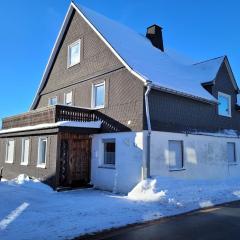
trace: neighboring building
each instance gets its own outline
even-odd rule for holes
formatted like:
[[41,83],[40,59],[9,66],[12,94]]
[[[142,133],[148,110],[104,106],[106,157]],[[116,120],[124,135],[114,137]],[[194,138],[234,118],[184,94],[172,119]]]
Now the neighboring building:
[[240,175],[240,144],[239,140],[240,116],[237,100],[238,88],[226,56],[198,63],[190,63],[164,50],[161,28],[156,25],[148,27],[146,37],[138,34],[126,27],[90,10],[71,3],[47,65],[40,85],[30,111],[23,114],[3,119],[3,128],[0,132],[0,168],[3,167],[3,177],[12,178],[21,173],[42,179],[54,187],[77,186],[90,183],[99,188],[119,192],[127,192],[143,178],[157,175],[184,178],[221,178]]

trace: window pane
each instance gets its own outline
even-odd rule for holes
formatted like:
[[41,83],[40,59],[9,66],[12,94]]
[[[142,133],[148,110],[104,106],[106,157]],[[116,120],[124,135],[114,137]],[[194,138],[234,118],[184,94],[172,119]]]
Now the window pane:
[[28,164],[26,163],[28,163],[29,153],[29,139],[24,139],[22,145],[23,143],[22,150],[22,163]]
[[230,114],[230,105],[229,98],[221,95],[219,95],[218,100],[219,100],[219,104],[218,108],[219,110],[219,114],[225,116],[229,116]]
[[105,89],[104,85],[98,85],[100,86],[95,86],[95,107],[102,106],[104,106],[105,93]]
[[235,149],[235,143],[227,143],[227,154],[228,162],[236,162]]
[[39,149],[39,159],[38,164],[45,164],[46,162],[46,156],[47,140],[45,139],[41,139],[39,143],[40,144]]
[[104,164],[108,164],[115,165],[115,142],[108,142],[104,143]]
[[6,155],[7,155],[6,157],[6,161],[10,163],[13,163],[14,157],[14,140],[11,140],[7,142],[7,146]]
[[179,169],[183,168],[183,156],[182,141],[169,141],[169,165],[170,169]]
[[57,97],[52,97],[54,98],[50,98],[49,101],[49,105],[56,105],[57,103]]
[[80,44],[79,42],[74,45],[70,46],[69,51],[69,65],[71,66],[80,62]]
[[70,93],[65,94],[65,104],[68,105],[72,105],[72,92],[68,92]]

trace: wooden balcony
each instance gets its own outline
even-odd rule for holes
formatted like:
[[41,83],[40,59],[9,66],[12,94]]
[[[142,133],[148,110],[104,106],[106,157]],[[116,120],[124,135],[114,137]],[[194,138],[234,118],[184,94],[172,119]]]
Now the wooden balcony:
[[31,126],[47,123],[55,123],[61,121],[76,121],[80,122],[101,121],[102,123],[102,130],[105,132],[110,132],[129,131],[129,129],[115,120],[96,110],[68,106],[58,105],[50,106],[31,111],[22,114],[9,117],[2,119],[2,129],[7,129],[20,127]]

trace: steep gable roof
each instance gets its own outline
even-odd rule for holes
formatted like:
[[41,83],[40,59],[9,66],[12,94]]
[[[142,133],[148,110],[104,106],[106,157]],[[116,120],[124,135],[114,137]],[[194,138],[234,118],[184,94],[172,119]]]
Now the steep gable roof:
[[36,96],[32,105],[32,109],[36,106],[40,93],[46,81],[58,49],[59,47],[71,15],[74,9],[81,16],[96,33],[128,70],[146,84],[149,82],[155,87],[163,90],[209,102],[213,102],[218,101],[200,85],[206,82],[214,81],[218,71],[222,63],[223,59],[219,59],[210,63],[188,64],[182,62],[174,58],[166,52],[163,52],[152,46],[151,42],[145,37],[135,32],[129,28],[87,8],[80,6],[75,3],[71,3],[60,31],[49,60]]
[[215,73],[213,77],[211,78],[214,80],[207,82],[203,82],[206,84],[215,84],[216,76],[222,64],[225,64],[226,67],[232,83],[235,90],[238,91],[239,91],[239,89],[236,81],[234,76],[229,62],[227,56],[223,56],[207,60],[202,62],[196,63],[193,65],[196,66],[198,69],[199,67],[202,71]]

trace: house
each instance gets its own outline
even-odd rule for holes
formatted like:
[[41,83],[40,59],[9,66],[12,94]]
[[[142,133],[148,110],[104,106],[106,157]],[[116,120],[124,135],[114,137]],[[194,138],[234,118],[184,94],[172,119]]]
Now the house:
[[3,177],[12,178],[22,173],[41,179],[55,188],[60,187],[79,186],[91,183],[97,188],[126,193],[143,178],[159,175],[190,179],[201,179],[234,177],[240,175],[240,144],[239,140],[240,122],[240,108],[237,102],[239,90],[227,57],[220,57],[202,62],[187,62],[164,49],[161,26],[153,25],[148,28],[145,37],[120,24],[73,2],[70,5],[46,67],[39,87],[29,112],[3,119],[2,128],[0,132],[0,168],[3,167]]

